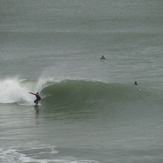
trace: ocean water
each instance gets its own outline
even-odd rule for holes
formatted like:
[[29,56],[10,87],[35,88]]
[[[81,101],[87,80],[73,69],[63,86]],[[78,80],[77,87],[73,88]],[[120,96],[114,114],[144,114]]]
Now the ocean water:
[[[163,0],[157,0],[45,0],[0,0],[0,162],[3,163],[163,163],[163,82]],[[34,106],[35,97],[28,93],[39,91],[43,100],[38,106]],[[106,56],[106,60],[100,61],[102,55]],[[138,85],[133,84],[137,81]]]

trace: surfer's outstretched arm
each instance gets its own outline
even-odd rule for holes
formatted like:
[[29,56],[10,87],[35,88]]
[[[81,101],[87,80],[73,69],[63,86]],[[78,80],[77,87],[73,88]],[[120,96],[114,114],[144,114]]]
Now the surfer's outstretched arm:
[[37,94],[30,92],[29,91],[30,94],[35,95]]

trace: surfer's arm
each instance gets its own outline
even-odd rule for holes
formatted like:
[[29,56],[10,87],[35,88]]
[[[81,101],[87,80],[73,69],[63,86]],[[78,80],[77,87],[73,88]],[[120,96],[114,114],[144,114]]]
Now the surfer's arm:
[[35,95],[37,95],[31,92],[29,92],[30,94]]

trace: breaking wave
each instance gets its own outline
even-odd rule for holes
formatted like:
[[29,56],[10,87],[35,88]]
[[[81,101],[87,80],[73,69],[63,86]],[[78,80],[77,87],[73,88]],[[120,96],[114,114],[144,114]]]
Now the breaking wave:
[[51,103],[55,102],[59,102],[63,103],[69,101],[70,103],[75,101],[78,102],[86,102],[92,100],[96,101],[99,100],[104,100],[104,99],[112,101],[122,101],[135,99],[134,100],[141,98],[137,92],[141,90],[136,89],[133,87],[122,84],[109,83],[105,83],[96,81],[74,80],[65,80],[58,83],[52,83],[49,85],[42,89],[42,93],[46,96],[45,101],[46,102]]
[[76,103],[83,103],[96,102],[100,100],[102,100],[108,102],[114,102],[112,101],[120,102],[141,100],[147,96],[147,92],[143,90],[140,90],[138,86],[124,84],[114,83],[106,83],[98,81],[78,80],[67,80],[57,81],[57,82],[51,79],[51,80],[32,81],[21,79],[15,78],[11,78],[13,79],[8,79],[0,80],[0,103],[14,103],[28,105],[33,105],[33,101],[35,97],[29,94],[29,91],[38,91],[40,92],[42,97],[43,97],[43,104],[56,104],[61,105],[59,104],[66,105],[68,102],[69,104]]

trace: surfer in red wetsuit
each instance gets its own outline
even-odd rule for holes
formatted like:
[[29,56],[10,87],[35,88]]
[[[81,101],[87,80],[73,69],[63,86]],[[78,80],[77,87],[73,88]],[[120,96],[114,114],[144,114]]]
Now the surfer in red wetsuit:
[[36,93],[28,92],[31,94],[36,96],[36,98],[34,102],[37,106],[38,104],[38,103],[41,99],[41,98],[38,92]]

